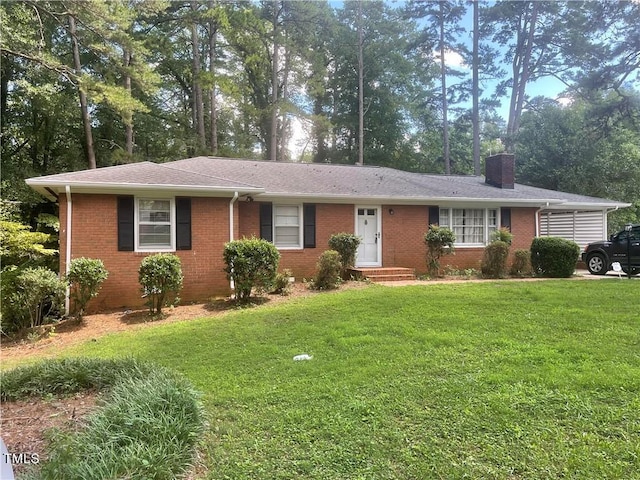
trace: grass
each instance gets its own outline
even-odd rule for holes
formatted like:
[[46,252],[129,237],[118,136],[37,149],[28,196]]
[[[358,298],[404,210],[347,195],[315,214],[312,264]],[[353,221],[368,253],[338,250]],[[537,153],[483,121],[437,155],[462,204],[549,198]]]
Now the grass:
[[77,358],[43,362],[4,372],[2,378],[2,399],[12,399],[70,393],[88,389],[106,390],[105,397],[98,409],[86,417],[86,424],[80,430],[67,432],[57,430],[48,432],[49,438],[48,460],[32,468],[20,478],[38,480],[61,479],[79,479],[147,478],[172,480],[183,474],[191,465],[196,444],[204,428],[203,412],[196,393],[188,381],[165,368],[132,359],[108,360]]
[[[142,331],[112,335],[61,353],[109,358],[129,354],[179,370],[201,391],[211,424],[203,450],[209,479],[368,479],[465,478],[526,479],[563,478],[640,479],[640,293],[637,281],[592,281],[495,282],[388,288],[378,286],[312,297],[277,306],[237,312],[229,316],[164,325]],[[292,356],[303,352],[314,356],[312,361],[294,362]]]

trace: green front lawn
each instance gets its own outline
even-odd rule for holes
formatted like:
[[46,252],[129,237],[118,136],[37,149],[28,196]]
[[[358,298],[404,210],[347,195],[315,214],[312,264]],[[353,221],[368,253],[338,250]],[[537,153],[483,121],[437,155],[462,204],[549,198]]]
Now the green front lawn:
[[[324,295],[243,311],[219,318],[183,322],[110,336],[64,351],[61,355],[114,356],[132,355],[182,371],[203,393],[210,424],[203,448],[209,479],[392,479],[469,478],[530,479],[534,478],[625,479],[640,478],[640,283],[616,279],[595,281],[493,282],[387,288],[379,286]],[[312,354],[312,361],[292,361],[294,354]]]

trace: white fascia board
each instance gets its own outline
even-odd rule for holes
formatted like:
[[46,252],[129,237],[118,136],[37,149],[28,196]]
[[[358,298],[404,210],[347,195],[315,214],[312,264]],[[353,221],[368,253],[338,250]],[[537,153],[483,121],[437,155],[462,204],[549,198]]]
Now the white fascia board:
[[310,203],[356,204],[385,205],[429,205],[440,204],[471,205],[497,206],[543,207],[553,204],[561,204],[563,200],[553,199],[510,199],[488,198],[454,197],[399,197],[377,196],[331,195],[320,196],[316,194],[301,194],[273,193],[269,192],[257,196],[256,200],[260,201],[297,200]]
[[610,202],[605,201],[601,202],[595,203],[585,202],[567,202],[551,205],[544,210],[569,210],[592,211],[625,208],[632,206],[632,204],[628,203],[609,201]]
[[25,180],[27,184],[51,199],[48,189],[61,193],[65,191],[65,186],[70,186],[72,193],[111,194],[132,194],[138,192],[164,194],[170,193],[174,195],[179,194],[187,194],[190,196],[199,196],[204,197],[219,196],[224,197],[229,196],[233,196],[237,191],[239,195],[254,194],[259,194],[263,192],[264,188],[254,187],[237,186],[227,187],[220,187],[185,185],[166,185],[130,183],[126,184],[112,184],[85,182],[39,181],[37,178]]

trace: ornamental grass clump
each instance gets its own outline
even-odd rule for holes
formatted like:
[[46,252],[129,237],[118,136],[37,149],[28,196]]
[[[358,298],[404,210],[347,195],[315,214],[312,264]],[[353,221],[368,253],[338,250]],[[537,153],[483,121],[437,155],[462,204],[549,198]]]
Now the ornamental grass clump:
[[47,460],[32,467],[25,478],[52,479],[87,479],[130,478],[168,480],[183,477],[193,462],[196,444],[204,431],[205,417],[199,394],[184,377],[157,365],[132,359],[105,360],[101,359],[71,358],[43,362],[3,373],[2,400],[53,395],[97,389],[103,392],[97,409],[85,417],[78,427],[68,431],[54,430],[48,433]]

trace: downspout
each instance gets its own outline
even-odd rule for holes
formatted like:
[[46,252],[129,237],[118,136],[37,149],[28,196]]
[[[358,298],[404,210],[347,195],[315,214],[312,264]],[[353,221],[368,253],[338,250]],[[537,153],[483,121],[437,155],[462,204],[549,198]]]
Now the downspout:
[[[71,190],[69,185],[65,185],[65,191],[67,203],[66,216],[66,235],[65,258],[65,274],[68,275],[70,269],[71,257],[71,242],[72,234],[71,230],[72,226],[72,205]],[[67,284],[65,295],[65,314],[67,317],[70,313],[70,287],[68,283]]]
[[540,217],[539,215],[542,210],[549,207],[549,202],[547,202],[545,206],[541,207],[536,211],[535,222],[535,236],[537,239],[540,235]]
[[[238,200],[239,193],[236,191],[229,204],[229,226],[230,230],[229,235],[229,240],[230,242],[234,240],[234,203]],[[232,292],[232,296],[235,290],[235,286],[232,278],[230,281],[230,288]]]

